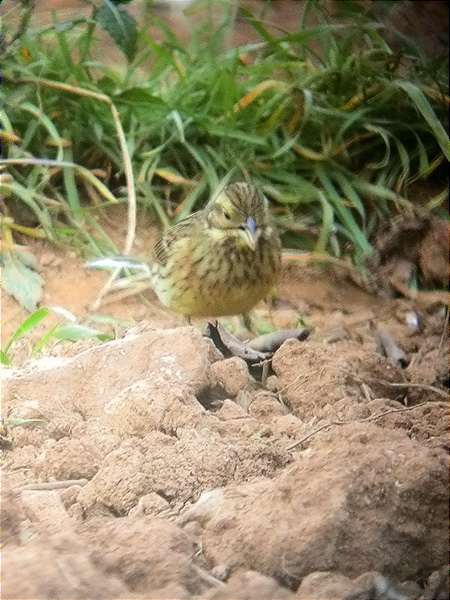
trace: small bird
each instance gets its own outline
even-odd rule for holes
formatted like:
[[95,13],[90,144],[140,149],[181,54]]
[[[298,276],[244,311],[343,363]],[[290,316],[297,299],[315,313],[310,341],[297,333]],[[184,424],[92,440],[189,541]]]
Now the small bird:
[[275,285],[281,270],[281,244],[279,236],[271,219],[267,199],[251,184],[241,182],[228,185],[215,195],[203,210],[196,212],[169,229],[155,245],[150,264],[127,257],[100,258],[88,262],[86,266],[93,268],[119,269],[124,268],[143,271],[139,279],[149,280],[150,286],[142,281],[139,285],[139,291],[151,286],[161,303],[172,310],[187,317],[216,317],[230,315],[243,315],[247,328],[249,323],[248,312],[261,300],[268,296]]
[[276,283],[281,269],[281,242],[275,227],[271,220],[267,199],[251,184],[240,182],[227,185],[212,199],[204,209],[187,217],[165,233],[154,249],[154,261],[150,270],[153,289],[163,305],[187,317],[206,317],[245,314],[257,303],[268,295]]

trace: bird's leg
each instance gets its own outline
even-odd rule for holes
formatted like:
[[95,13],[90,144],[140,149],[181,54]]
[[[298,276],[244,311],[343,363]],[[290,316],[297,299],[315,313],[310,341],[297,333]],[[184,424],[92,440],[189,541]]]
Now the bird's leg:
[[190,315],[186,315],[185,317],[187,325],[190,326],[192,325],[192,320]]
[[268,310],[268,316],[271,323],[274,327],[273,309],[275,308],[278,298],[277,288],[276,290],[275,286],[271,291],[269,295],[265,298],[265,302],[267,306]]
[[250,316],[247,312],[239,317],[241,317],[241,322],[242,326],[246,328],[250,333],[256,333],[254,325]]

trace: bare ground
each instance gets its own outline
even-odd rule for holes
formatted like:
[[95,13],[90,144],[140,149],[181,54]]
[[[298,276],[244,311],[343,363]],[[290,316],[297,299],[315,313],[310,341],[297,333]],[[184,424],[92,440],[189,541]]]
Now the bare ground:
[[[273,371],[264,387],[252,379],[243,361],[223,358],[201,335],[202,321],[189,328],[176,316],[161,309],[149,292],[144,303],[136,297],[102,307],[98,312],[116,319],[117,340],[106,344],[83,343],[53,347],[40,361],[27,362],[32,338],[15,347],[16,370],[2,370],[2,485],[3,599],[63,599],[254,600],[443,600],[448,597],[447,561],[448,495],[448,408],[444,392],[448,380],[446,322],[440,307],[422,308],[410,300],[373,297],[331,270],[294,266],[286,269],[275,308],[259,307],[255,314],[278,328],[295,326],[300,316],[314,332],[305,342],[287,341],[274,356]],[[88,315],[106,275],[85,270],[79,257],[39,244],[31,245],[47,284],[42,304],[63,306],[81,318]],[[412,3],[424,13],[404,19],[405,27],[418,29],[425,41],[435,47],[443,2],[428,3]],[[9,297],[2,297],[2,341],[7,339],[27,314]],[[288,29],[297,26],[301,2],[276,2],[267,17]],[[400,365],[381,353],[376,341],[381,328],[405,353]],[[134,253],[143,256],[153,232],[141,220]],[[254,33],[241,23],[231,44],[249,40]],[[40,425],[10,427],[14,419],[40,418]],[[41,5],[79,10],[78,2],[55,1]],[[124,236],[115,219],[112,234],[119,242]],[[175,24],[183,32],[185,19]],[[47,320],[36,337],[50,326]]]
[[[162,310],[149,292],[147,306],[136,297],[104,307],[98,312],[121,318],[130,323],[114,342],[56,346],[38,361],[23,361],[28,349],[23,344],[16,357],[22,367],[2,370],[3,450],[3,598],[61,598],[212,599],[277,598],[302,600],[383,598],[426,599],[447,597],[444,566],[447,558],[448,486],[447,474],[448,410],[444,389],[448,379],[444,313],[439,307],[419,308],[409,300],[370,296],[330,269],[287,266],[275,307],[259,306],[255,316],[278,327],[293,327],[300,317],[314,330],[307,341],[288,340],[274,355],[270,377],[264,386],[252,379],[244,362],[237,358],[225,359],[201,334],[203,322],[187,328],[179,318]],[[87,313],[106,275],[85,272],[80,259],[37,244],[34,248],[47,282],[44,304],[63,305],[80,316]],[[3,315],[8,317],[6,337],[24,316],[10,298],[3,299]],[[380,331],[403,350],[401,361],[383,355],[378,339]],[[17,418],[39,418],[41,425],[8,427]],[[138,235],[136,254],[147,246],[150,230]]]

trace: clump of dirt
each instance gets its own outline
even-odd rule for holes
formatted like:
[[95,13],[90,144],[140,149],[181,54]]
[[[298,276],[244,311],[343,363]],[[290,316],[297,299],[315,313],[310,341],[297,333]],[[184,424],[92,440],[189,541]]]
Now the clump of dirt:
[[[107,521],[103,519],[98,522],[94,520],[81,534],[83,539],[92,549],[92,561],[107,573],[117,574],[132,592],[140,592],[144,594],[149,590],[153,591],[154,597],[158,598],[155,590],[163,590],[175,583],[179,589],[194,593],[201,588],[202,582],[192,565],[191,557],[195,550],[193,542],[181,528],[166,520],[148,517],[133,520],[121,518]],[[117,547],[122,550],[117,553]]]
[[34,462],[33,467],[33,471],[36,478],[46,481],[54,479],[56,480],[87,479],[91,479],[98,470],[100,462],[100,454],[95,445],[91,442],[89,438],[64,438],[58,441],[49,440],[42,445],[39,455]]
[[377,572],[371,571],[353,579],[346,577],[339,573],[327,572],[319,572],[313,573],[304,578],[296,596],[296,600],[343,600],[373,598],[379,600],[388,600],[393,597],[408,600],[421,597],[422,590],[419,585],[411,581],[407,581],[397,584]]
[[[446,466],[447,433],[445,316],[439,311],[426,311],[405,300],[372,299],[352,286],[326,279],[325,273],[305,270],[283,285],[277,309],[257,309],[269,321],[291,328],[301,316],[314,331],[308,341],[287,340],[275,354],[267,381],[254,381],[244,360],[224,357],[194,327],[156,328],[154,323],[142,324],[115,341],[63,351],[14,369],[1,369],[4,428],[2,435],[3,470],[4,598],[94,598],[240,600],[257,597],[284,600],[343,600],[355,597],[428,599],[444,587],[441,568],[446,560],[447,485]],[[377,327],[383,326],[407,358],[400,364],[377,347]],[[38,420],[26,425],[16,425],[21,418]],[[412,329],[410,314],[417,316]]]
[[436,286],[442,289],[447,288],[449,276],[449,226],[447,221],[427,214],[406,217],[400,217],[387,224],[384,230],[379,232],[375,241],[376,252],[371,264],[372,274],[378,286],[387,290],[396,291],[408,296],[410,279],[416,274],[426,286]]
[[[423,448],[402,433],[386,430],[371,424],[353,424],[323,435],[289,467],[272,479],[226,488],[222,500],[213,507],[202,538],[204,555],[212,565],[221,560],[233,568],[245,566],[272,576],[289,585],[297,584],[312,571],[335,571],[353,577],[372,569],[404,579],[423,575],[439,567],[446,551],[447,541],[443,535],[447,517],[447,476],[445,455]],[[433,505],[433,515],[429,511],[429,505]],[[414,550],[411,539],[417,543]]]
[[23,598],[72,598],[76,600],[84,600],[88,598],[108,599],[115,598],[132,598],[125,584],[112,574],[105,575],[93,562],[83,543],[76,535],[60,534],[40,539],[32,539],[26,544],[9,546],[3,557],[3,597],[13,600]]
[[308,344],[294,340],[288,340],[273,357],[272,366],[278,378],[278,389],[293,414],[304,420],[319,417],[340,408],[340,401],[348,399],[350,406],[356,407],[365,400],[361,392],[361,385],[365,383],[370,385],[376,396],[389,394],[394,398],[400,397],[401,393],[395,388],[390,387],[389,383],[401,381],[401,372],[371,348],[352,341],[343,341],[335,344],[331,353],[330,346],[319,342],[312,342]]
[[238,439],[234,436],[225,437],[204,428],[199,430],[189,429],[180,430],[175,438],[158,432],[150,433],[141,440],[128,440],[106,457],[98,472],[80,492],[78,499],[86,512],[91,512],[100,505],[106,507],[114,514],[126,514],[137,504],[140,497],[151,492],[156,492],[177,508],[194,499],[205,489],[225,485],[231,481],[244,481],[260,474],[271,474],[290,461],[289,453],[284,450],[281,444],[270,440],[266,442],[259,439]]

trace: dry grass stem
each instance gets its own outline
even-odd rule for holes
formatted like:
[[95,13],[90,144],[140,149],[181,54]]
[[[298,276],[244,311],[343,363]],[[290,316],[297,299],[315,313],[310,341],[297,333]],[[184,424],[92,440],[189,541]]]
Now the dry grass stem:
[[376,415],[372,415],[363,419],[340,421],[333,421],[323,425],[286,448],[288,452],[293,450],[320,432],[331,427],[336,426],[358,423],[362,423],[375,421],[389,414],[410,411],[428,404],[430,403],[426,401],[416,405],[397,409],[390,409]]

